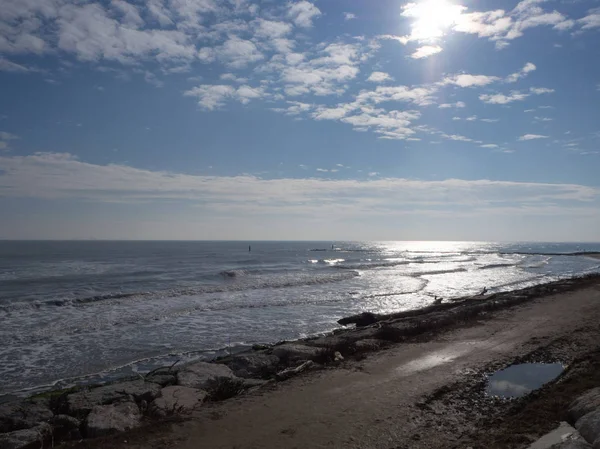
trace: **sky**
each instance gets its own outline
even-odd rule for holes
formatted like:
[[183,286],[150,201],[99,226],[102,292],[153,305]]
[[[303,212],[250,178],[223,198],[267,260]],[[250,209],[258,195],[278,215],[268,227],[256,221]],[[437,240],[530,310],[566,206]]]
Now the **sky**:
[[600,241],[600,0],[418,0],[411,2],[392,0],[104,0],[2,0],[0,10],[0,238],[6,239],[391,240]]

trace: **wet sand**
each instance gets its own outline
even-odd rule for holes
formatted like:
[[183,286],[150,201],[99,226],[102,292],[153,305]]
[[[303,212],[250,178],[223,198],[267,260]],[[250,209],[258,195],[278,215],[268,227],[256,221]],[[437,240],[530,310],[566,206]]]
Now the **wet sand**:
[[[484,375],[519,360],[559,360],[569,365],[564,376],[581,376],[572,379],[573,391],[578,391],[580,385],[589,383],[590,374],[581,375],[582,360],[591,359],[600,342],[600,281],[596,279],[576,290],[543,297],[508,309],[494,312],[452,330],[418,337],[372,354],[361,360],[346,360],[338,366],[306,374],[288,381],[275,384],[258,392],[219,403],[207,404],[189,420],[170,426],[160,426],[107,440],[85,442],[82,447],[207,448],[387,448],[425,448],[466,447],[462,442],[473,447],[521,447],[525,445],[519,438],[514,443],[514,431],[498,425],[526,408],[528,403],[540,395],[533,394],[518,402],[495,402],[483,397]],[[540,419],[534,415],[546,410],[541,405],[524,418],[531,422],[521,439],[532,441],[559,422],[561,409],[553,408]],[[547,401],[553,394],[546,388],[542,392]],[[560,400],[570,401],[569,393],[563,393]],[[489,441],[493,433],[496,443]]]

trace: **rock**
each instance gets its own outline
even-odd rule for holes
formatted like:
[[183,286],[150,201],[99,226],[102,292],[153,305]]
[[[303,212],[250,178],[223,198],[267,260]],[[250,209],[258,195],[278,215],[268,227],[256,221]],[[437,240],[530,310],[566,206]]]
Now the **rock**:
[[0,449],[27,449],[40,448],[44,447],[43,443],[51,437],[52,430],[49,424],[45,423],[32,428],[19,430],[0,434]]
[[584,441],[582,440],[570,440],[550,446],[550,448],[548,449],[589,449],[592,447]]
[[583,395],[579,397],[570,404],[568,411],[568,416],[571,422],[575,423],[583,416],[595,410],[600,408],[600,388],[595,388],[590,390]]
[[86,436],[92,438],[108,435],[133,429],[140,425],[141,416],[138,408],[136,404],[132,402],[123,402],[123,403],[104,405],[98,405],[93,407],[86,420]]
[[337,350],[334,354],[334,361],[336,362],[343,361],[344,359],[344,358],[340,352],[338,351]]
[[82,439],[80,428],[81,422],[77,419],[73,417],[66,415],[55,415],[52,420],[52,424],[53,432],[55,437],[62,440],[67,439]]
[[0,405],[0,433],[8,432],[35,427],[43,422],[49,421],[53,415],[52,411],[44,405],[37,402],[23,401],[18,402],[12,402]]
[[172,373],[162,373],[158,372],[156,373],[152,373],[145,377],[145,381],[158,384],[162,387],[164,387],[177,384],[177,378],[176,374]]
[[276,379],[280,381],[288,379],[305,371],[311,368],[315,363],[309,360],[303,363],[299,366],[295,368],[288,368],[276,374]]
[[155,400],[152,406],[156,414],[160,416],[170,416],[176,414],[182,414],[191,412],[201,406],[207,396],[206,392],[202,390],[181,386],[167,386],[161,390],[161,396]]
[[158,384],[150,382],[146,382],[139,380],[116,383],[74,393],[68,395],[67,399],[69,413],[78,416],[82,416],[91,411],[94,406],[99,405],[106,405],[121,401],[132,401],[140,402],[143,400],[150,402],[159,396],[161,388]]
[[257,377],[266,378],[276,373],[279,362],[278,356],[262,353],[249,353],[236,355],[222,362],[231,369],[236,376],[244,378]]
[[378,350],[383,347],[388,343],[384,341],[378,339],[374,339],[368,338],[370,339],[359,340],[355,342],[356,351],[361,352],[374,351]]
[[593,449],[600,449],[600,438],[598,439],[593,443],[592,448]]
[[222,364],[202,362],[200,362],[187,366],[178,373],[178,385],[199,389],[207,389],[210,387],[211,381],[217,378],[235,378],[235,376],[229,367]]
[[312,359],[318,356],[322,348],[311,347],[299,344],[289,343],[283,344],[273,348],[273,355],[277,356],[284,363],[291,361],[306,360]]
[[600,408],[594,411],[587,414],[582,417],[576,422],[575,427],[586,441],[591,444],[600,438]]
[[379,321],[379,319],[377,315],[370,312],[364,312],[359,314],[348,317],[343,318],[337,321],[340,325],[356,324],[357,327],[367,326],[375,323]]

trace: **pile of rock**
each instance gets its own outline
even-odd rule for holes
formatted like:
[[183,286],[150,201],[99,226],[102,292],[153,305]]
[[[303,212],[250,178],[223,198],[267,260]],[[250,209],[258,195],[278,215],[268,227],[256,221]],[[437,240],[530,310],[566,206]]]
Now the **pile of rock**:
[[600,388],[596,388],[589,391],[575,400],[570,406],[568,410],[568,419],[570,424],[574,426],[571,432],[562,436],[563,441],[549,447],[552,449],[600,449]]
[[[323,356],[324,348],[296,343],[286,343],[221,359],[217,363],[197,362],[178,369],[165,368],[151,373],[142,379],[128,380],[90,388],[52,392],[22,400],[0,404],[0,449],[42,448],[47,442],[99,437],[133,429],[142,425],[146,420],[191,413],[201,407],[205,401],[226,399],[247,390],[262,386],[269,381],[283,380],[313,368]],[[344,360],[342,354],[336,351],[331,356],[331,362]]]

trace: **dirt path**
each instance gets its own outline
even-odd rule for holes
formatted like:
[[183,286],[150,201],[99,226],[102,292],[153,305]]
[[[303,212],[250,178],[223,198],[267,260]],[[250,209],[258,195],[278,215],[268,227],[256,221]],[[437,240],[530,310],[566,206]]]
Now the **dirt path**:
[[[591,349],[598,335],[597,326],[600,316],[600,287],[595,286],[578,291],[544,298],[514,309],[496,313],[492,319],[442,335],[430,342],[403,344],[376,354],[361,362],[350,362],[340,369],[332,369],[280,384],[273,390],[258,396],[241,398],[207,408],[197,419],[177,429],[174,435],[184,440],[177,447],[190,448],[381,448],[402,447],[411,440],[410,447],[437,447],[452,443],[457,437],[440,422],[437,429],[430,416],[416,405],[424,396],[445,385],[461,380],[467,373],[484,369],[488,364],[502,362],[509,363],[516,357],[521,356],[554,339],[571,335],[575,329],[584,329],[577,337],[579,343],[571,355]],[[419,434],[419,442],[410,439]]]

